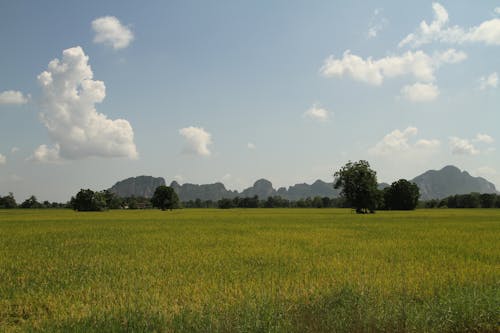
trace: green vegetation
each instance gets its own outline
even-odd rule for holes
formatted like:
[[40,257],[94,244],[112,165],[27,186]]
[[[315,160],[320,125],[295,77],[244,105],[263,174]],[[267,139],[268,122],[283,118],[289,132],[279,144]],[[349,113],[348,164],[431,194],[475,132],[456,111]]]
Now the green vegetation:
[[172,187],[167,186],[163,185],[156,188],[152,198],[151,197],[151,202],[153,206],[162,210],[166,210],[167,209],[171,210],[179,208],[179,199],[177,194]]
[[418,186],[414,183],[410,182],[405,179],[401,179],[397,181],[392,183],[391,186],[384,188],[382,196],[384,203],[383,205],[385,209],[396,210],[412,210],[416,208],[418,204],[420,194]]
[[383,211],[373,215],[357,215],[346,209],[325,209],[177,210],[167,213],[155,210],[90,212],[82,213],[66,210],[0,210],[0,332],[30,331],[93,332],[128,331],[186,332],[357,332],[361,331],[430,332],[498,331],[500,319],[500,248],[500,209],[452,210]]
[[341,189],[340,196],[346,199],[347,203],[356,210],[356,213],[374,213],[375,209],[379,203],[380,199],[380,193],[377,187],[377,183],[376,172],[370,168],[370,163],[364,160],[361,160],[357,162],[352,162],[350,161],[334,174],[335,179],[334,184],[335,189]]
[[461,194],[449,196],[445,198],[440,200],[436,199],[424,201],[420,204],[426,208],[500,208],[500,195],[491,193],[471,193],[467,194]]

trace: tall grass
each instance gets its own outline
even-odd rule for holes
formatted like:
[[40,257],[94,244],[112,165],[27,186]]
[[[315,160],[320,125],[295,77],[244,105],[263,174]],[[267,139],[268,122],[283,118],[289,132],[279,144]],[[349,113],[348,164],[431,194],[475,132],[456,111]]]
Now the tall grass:
[[169,332],[357,332],[366,331],[421,332],[500,331],[500,210],[420,210],[413,212],[382,212],[364,217],[341,209],[250,209],[235,210],[121,211],[94,213],[78,213],[66,210],[0,210],[0,331],[67,331],[90,332],[146,331]]

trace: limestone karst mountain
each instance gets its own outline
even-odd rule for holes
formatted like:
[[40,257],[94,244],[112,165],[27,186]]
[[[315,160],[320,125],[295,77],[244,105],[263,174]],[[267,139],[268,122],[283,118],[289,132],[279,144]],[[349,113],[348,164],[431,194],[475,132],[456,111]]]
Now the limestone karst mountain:
[[496,193],[495,185],[481,177],[473,177],[466,171],[462,171],[456,167],[450,165],[438,170],[430,170],[414,178],[412,181],[417,184],[420,190],[422,200],[439,199],[452,195],[459,194],[467,194],[472,192],[483,193]]
[[[333,183],[317,180],[311,184],[302,183],[276,189],[270,181],[265,179],[259,179],[251,186],[240,192],[227,189],[223,183],[203,184],[202,185],[186,183],[181,185],[176,180],[170,184],[178,194],[181,201],[186,201],[199,199],[216,201],[224,198],[247,197],[252,197],[256,195],[261,199],[265,199],[271,196],[278,196],[290,200],[297,200],[316,196],[333,198],[339,196],[339,190],[333,189]],[[495,185],[483,178],[471,176],[467,171],[462,171],[454,166],[447,166],[439,170],[429,170],[411,180],[419,186],[422,200],[439,199],[456,194],[465,194],[473,192],[484,193],[497,193]],[[110,191],[122,197],[138,196],[151,197],[157,186],[165,185],[165,181],[162,177],[140,176],[126,179],[115,184]],[[390,185],[385,183],[380,183],[379,188],[381,189]]]

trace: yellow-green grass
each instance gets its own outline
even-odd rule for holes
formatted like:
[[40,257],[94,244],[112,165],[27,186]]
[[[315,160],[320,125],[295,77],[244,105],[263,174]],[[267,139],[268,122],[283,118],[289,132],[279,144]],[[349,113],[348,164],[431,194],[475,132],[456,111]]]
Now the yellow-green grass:
[[500,210],[419,210],[411,212],[378,212],[374,215],[357,215],[342,209],[289,209],[185,210],[171,211],[114,211],[94,213],[79,213],[68,210],[0,210],[0,331],[44,331],[113,332],[127,331],[188,332],[304,332],[411,331],[415,332],[500,331]]

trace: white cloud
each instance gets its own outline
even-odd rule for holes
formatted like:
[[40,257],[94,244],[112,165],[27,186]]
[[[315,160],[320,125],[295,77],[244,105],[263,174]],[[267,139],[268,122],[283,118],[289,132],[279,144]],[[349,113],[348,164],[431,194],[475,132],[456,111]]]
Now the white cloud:
[[415,144],[415,147],[425,149],[432,150],[438,148],[440,145],[440,141],[435,139],[430,140],[424,139],[420,139],[422,140],[418,140]]
[[476,155],[480,153],[480,152],[469,140],[456,137],[450,137],[449,140],[451,151],[453,155]]
[[410,51],[398,56],[389,56],[375,60],[369,57],[366,60],[357,55],[352,54],[349,50],[345,51],[341,59],[337,59],[332,55],[325,60],[320,72],[327,77],[338,77],[349,76],[354,80],[373,85],[381,85],[385,78],[391,78],[406,75],[410,75],[420,81],[427,82],[435,81],[435,71],[443,64],[449,63],[452,64],[460,62],[466,59],[467,55],[463,52],[450,49],[444,52],[439,52],[431,56],[420,50],[414,52]]
[[494,13],[500,15],[500,7],[496,7],[494,10]]
[[79,159],[89,157],[126,157],[134,159],[138,156],[134,140],[133,130],[129,122],[123,119],[110,120],[106,115],[97,112],[94,104],[102,102],[106,95],[104,82],[93,80],[93,72],[88,62],[88,58],[81,47],[78,46],[64,50],[62,60],[55,59],[50,62],[47,69],[37,77],[42,89],[42,106],[41,121],[46,127],[50,137],[55,144],[53,148],[42,145],[35,152],[33,159],[41,161],[48,161],[55,158],[72,159]]
[[42,163],[58,163],[62,161],[61,157],[60,156],[60,148],[59,144],[54,144],[56,145],[52,148],[44,144],[38,147],[28,159],[29,160]]
[[493,168],[489,166],[483,166],[478,168],[473,172],[478,176],[485,177],[491,177],[497,175],[497,171]]
[[18,152],[21,150],[17,147],[12,147],[11,150],[12,155],[13,154]]
[[436,60],[437,65],[446,64],[454,64],[459,63],[467,59],[467,55],[466,53],[462,51],[458,51],[452,48],[443,52],[439,52],[434,55],[434,59]]
[[478,142],[487,143],[485,144],[490,144],[494,142],[494,140],[490,135],[486,134],[478,133],[473,141]]
[[211,134],[204,130],[203,128],[190,126],[179,130],[180,135],[184,137],[186,141],[186,145],[184,151],[187,153],[200,155],[205,156],[209,156],[211,153],[209,149],[208,150],[208,145],[212,144]]
[[378,36],[379,32],[381,32],[388,24],[388,20],[385,18],[381,16],[383,11],[383,9],[378,8],[376,9],[375,9],[370,20],[369,25],[368,32],[367,34],[368,38],[374,38]]
[[185,178],[182,175],[176,175],[172,178],[179,183],[185,182],[184,181]]
[[384,136],[384,138],[368,151],[373,155],[384,156],[403,153],[414,154],[431,153],[436,151],[440,146],[440,142],[437,140],[432,140],[420,139],[415,143],[411,143],[410,139],[418,134],[418,128],[409,126],[402,131],[397,129]]
[[427,102],[435,100],[439,96],[440,92],[437,86],[431,83],[420,83],[418,82],[412,85],[407,85],[402,88],[401,91],[402,96],[408,100],[414,102]]
[[434,20],[429,25],[425,20],[421,22],[419,27],[415,32],[408,35],[399,43],[399,48],[408,45],[415,48],[433,42],[441,42],[453,44],[460,44],[468,42],[481,42],[490,45],[500,45],[500,19],[496,18],[485,21],[476,26],[466,29],[456,25],[452,26],[448,26],[449,18],[446,10],[440,3],[433,3],[432,7],[434,12]]
[[225,186],[228,189],[235,189],[240,191],[250,186],[250,184],[242,178],[236,177],[229,173],[226,174],[221,177],[221,181]]
[[6,164],[7,159],[6,158],[4,155],[0,154],[0,165]]
[[117,18],[113,16],[106,16],[95,19],[91,24],[93,29],[96,34],[94,38],[94,43],[102,43],[111,46],[115,49],[122,49],[127,47],[131,42],[134,38],[132,31],[127,27],[121,24]]
[[322,122],[324,122],[328,120],[330,115],[330,112],[323,108],[314,105],[306,111],[303,115],[308,118]]
[[255,150],[256,149],[256,145],[253,143],[249,142],[248,144],[247,142],[247,148],[251,150]]
[[482,90],[484,90],[488,88],[496,88],[498,85],[498,76],[497,72],[493,72],[493,73],[487,76],[482,76],[479,80],[479,88]]
[[20,105],[25,104],[27,103],[29,99],[29,95],[25,96],[24,96],[22,92],[18,91],[11,90],[7,90],[0,93],[0,105]]

